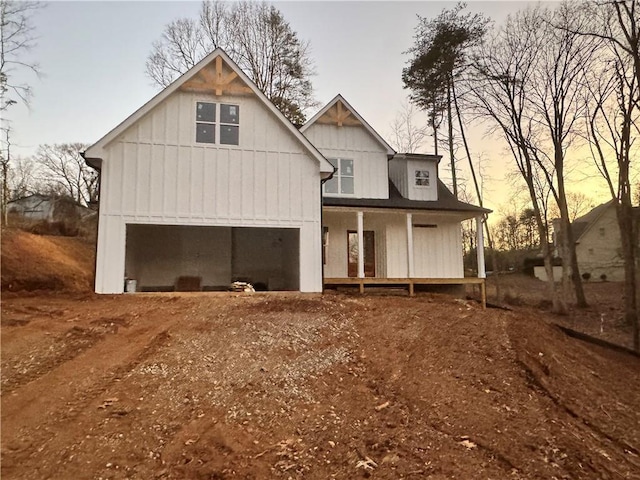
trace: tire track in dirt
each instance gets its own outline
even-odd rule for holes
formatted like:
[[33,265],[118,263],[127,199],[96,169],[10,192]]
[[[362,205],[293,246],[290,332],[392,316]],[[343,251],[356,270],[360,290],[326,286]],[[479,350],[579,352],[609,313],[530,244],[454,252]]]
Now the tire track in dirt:
[[104,339],[107,332],[102,329],[74,326],[52,339],[50,347],[44,351],[34,351],[30,356],[33,360],[26,364],[19,363],[4,365],[5,373],[2,380],[2,395],[9,394],[19,387],[40,377],[64,363],[71,360]]
[[[151,317],[120,334],[111,335],[35,380],[2,397],[2,437],[13,439],[2,444],[2,474],[9,476],[13,466],[49,448],[55,449],[55,444],[65,444],[76,429],[68,432],[61,426],[71,421],[77,422],[79,417],[88,411],[94,413],[96,408],[91,406],[115,382],[149,356],[166,344],[169,337],[169,329],[176,322],[175,317],[160,319]],[[55,469],[49,473],[55,476]],[[44,473],[43,478],[50,476]]]

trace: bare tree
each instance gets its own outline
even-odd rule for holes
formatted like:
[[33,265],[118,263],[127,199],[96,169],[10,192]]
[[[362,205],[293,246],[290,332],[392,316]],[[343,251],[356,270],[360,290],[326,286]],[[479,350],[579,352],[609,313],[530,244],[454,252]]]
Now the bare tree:
[[[545,175],[549,175],[549,186],[559,209],[561,226],[559,242],[561,246],[563,271],[563,286],[566,293],[572,281],[576,297],[578,307],[586,307],[587,303],[578,266],[574,235],[567,204],[566,187],[567,150],[575,137],[579,122],[584,114],[583,105],[580,100],[586,76],[595,66],[595,55],[600,45],[599,40],[575,34],[571,29],[582,28],[592,20],[580,12],[580,5],[565,2],[553,10],[545,9],[539,10],[539,16],[529,28],[541,29],[546,41],[538,47],[532,81],[529,85],[529,98],[530,118],[539,126],[535,130],[539,158],[543,160],[539,165]],[[555,174],[555,178],[550,175],[551,168]]]
[[489,21],[481,14],[462,13],[466,5],[459,2],[453,9],[444,9],[436,19],[419,18],[419,23],[416,28],[415,45],[407,52],[413,55],[408,67],[404,69],[402,76],[405,87],[412,91],[410,98],[416,104],[428,112],[437,151],[437,128],[445,111],[447,120],[449,156],[450,156],[454,195],[458,197],[454,148],[454,110],[456,111],[471,170],[475,180],[475,174],[464,135],[463,123],[460,117],[458,97],[455,86],[461,74],[466,70],[468,53],[470,49],[481,41],[486,31]]
[[[518,167],[528,183],[531,195],[541,213],[548,213],[551,199],[558,207],[561,225],[559,241],[563,261],[562,298],[568,298],[572,282],[577,305],[583,307],[587,305],[579,271],[570,214],[568,206],[566,184],[568,168],[567,152],[575,139],[584,111],[581,97],[587,75],[594,66],[600,41],[577,34],[572,30],[583,28],[592,20],[580,12],[581,5],[564,2],[554,9],[538,7],[520,12],[508,21],[508,28],[503,29],[498,63],[501,67],[490,65],[486,58],[478,63],[480,76],[485,83],[493,84],[490,102],[483,101],[484,88],[475,91],[482,111],[494,119],[496,115],[502,117],[502,126],[508,126],[510,140],[524,161]],[[518,113],[506,123],[504,113],[496,110],[498,104],[508,112]],[[499,86],[505,98],[497,102],[495,86]],[[549,219],[545,216],[540,218],[541,227],[548,230]],[[489,114],[486,103],[491,104]]]
[[408,153],[416,153],[422,148],[425,139],[429,133],[429,129],[427,125],[420,125],[419,113],[415,108],[413,104],[409,102],[404,102],[390,126],[390,138],[392,146],[399,152]]
[[[566,194],[568,212],[570,221],[574,223],[575,219],[585,214],[595,206],[593,198],[580,191],[567,191]],[[559,218],[560,214],[557,205],[551,205],[548,213],[549,219]]]
[[8,213],[9,191],[9,178],[10,172],[11,152],[10,131],[10,127],[3,127],[1,130],[3,139],[2,137],[0,152],[0,166],[2,177],[2,196],[1,200],[2,214],[2,221],[4,225],[8,225]]
[[228,3],[217,0],[204,0],[198,19],[184,18],[176,20],[167,25],[160,40],[155,42],[146,64],[147,73],[158,86],[165,87],[216,48],[222,47],[266,96],[295,124],[305,123],[304,110],[316,106],[310,79],[314,73],[308,42],[301,41],[278,9],[268,4],[245,1]]
[[25,60],[25,56],[35,45],[35,38],[32,22],[34,13],[42,7],[41,3],[32,1],[0,0],[0,112],[17,102],[13,95],[28,105],[32,92],[31,86],[25,83],[14,83],[13,74],[18,70],[26,70],[39,74],[39,68],[37,63]]
[[586,120],[586,130],[593,157],[615,203],[625,269],[625,319],[633,328],[634,348],[640,352],[640,330],[637,299],[637,262],[638,226],[633,213],[631,168],[632,160],[640,157],[640,151],[636,141],[639,133],[638,122],[640,115],[640,0],[593,2],[588,5],[587,13],[588,17],[600,19],[598,24],[575,29],[573,33],[604,40],[604,48],[599,52],[603,68],[589,78],[588,87],[584,100],[587,111]]
[[491,122],[490,133],[499,133],[506,142],[518,171],[526,184],[540,240],[548,282],[549,295],[552,300],[554,312],[565,313],[567,309],[564,297],[559,295],[554,282],[552,263],[552,252],[548,243],[549,227],[546,218],[545,192],[549,190],[550,176],[542,174],[540,166],[542,162],[535,140],[535,126],[528,114],[528,101],[529,89],[537,61],[536,57],[541,46],[546,40],[542,31],[537,27],[538,9],[524,11],[509,17],[506,21],[485,43],[477,54],[474,63],[474,80],[470,85],[477,113]]
[[9,197],[10,201],[16,199],[42,191],[41,186],[36,178],[37,172],[36,166],[31,157],[13,157],[9,170],[8,187]]
[[43,184],[52,192],[70,197],[79,204],[87,205],[97,202],[99,190],[99,178],[96,171],[87,166],[80,154],[89,145],[79,143],[69,144],[41,145],[35,156],[35,161],[39,164]]

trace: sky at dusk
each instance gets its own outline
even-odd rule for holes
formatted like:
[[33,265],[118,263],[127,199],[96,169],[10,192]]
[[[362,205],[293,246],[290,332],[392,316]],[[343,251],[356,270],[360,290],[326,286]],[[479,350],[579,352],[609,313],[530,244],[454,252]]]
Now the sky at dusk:
[[[56,2],[48,2],[36,15],[34,22],[38,43],[29,56],[40,64],[42,76],[20,75],[20,79],[33,85],[34,95],[30,108],[20,105],[12,106],[7,117],[11,124],[14,155],[31,155],[40,144],[71,142],[93,143],[153,97],[158,91],[145,72],[145,63],[153,42],[159,38],[165,25],[177,17],[196,17],[201,3],[190,1],[92,2]],[[454,7],[454,2],[303,2],[274,2],[302,40],[309,40],[317,74],[313,78],[315,97],[322,106],[339,93],[385,138],[390,138],[390,125],[409,93],[402,86],[401,73],[409,57],[402,53],[412,46],[417,16],[434,17],[444,8]],[[485,135],[483,127],[476,127],[471,136],[473,156],[481,156],[486,174],[487,206],[497,208],[509,201],[510,189],[505,188],[506,154],[495,141]],[[527,6],[524,2],[495,1],[491,2],[471,1],[468,5],[469,12],[482,12],[499,24],[507,15]],[[431,141],[426,141],[426,153],[432,152]],[[599,195],[600,187],[594,185],[592,194]]]

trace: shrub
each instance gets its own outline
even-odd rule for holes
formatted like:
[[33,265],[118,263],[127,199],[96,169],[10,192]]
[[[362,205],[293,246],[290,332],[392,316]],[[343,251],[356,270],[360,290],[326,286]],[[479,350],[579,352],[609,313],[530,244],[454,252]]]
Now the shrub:
[[592,275],[588,272],[586,272],[582,274],[582,278],[586,281],[590,280],[591,276]]
[[604,273],[600,275],[600,277],[601,281],[606,282],[607,280],[607,275]]
[[515,294],[515,295],[510,292],[506,292],[503,297],[503,300],[506,304],[514,306],[520,306],[524,304],[524,303],[522,299],[519,295]]
[[79,228],[77,222],[73,221],[49,221],[44,220],[33,223],[24,230],[34,234],[41,235],[68,236],[78,236],[79,232]]
[[542,310],[549,310],[552,308],[553,304],[553,303],[551,300],[547,299],[541,299],[538,303],[538,308]]

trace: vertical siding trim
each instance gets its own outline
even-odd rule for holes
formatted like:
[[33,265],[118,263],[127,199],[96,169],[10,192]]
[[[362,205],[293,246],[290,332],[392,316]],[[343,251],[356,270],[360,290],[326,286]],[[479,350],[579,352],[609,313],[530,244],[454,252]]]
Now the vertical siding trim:
[[408,273],[408,277],[413,279],[414,275],[414,254],[413,231],[412,213],[407,213],[406,216],[407,242],[407,251]]

